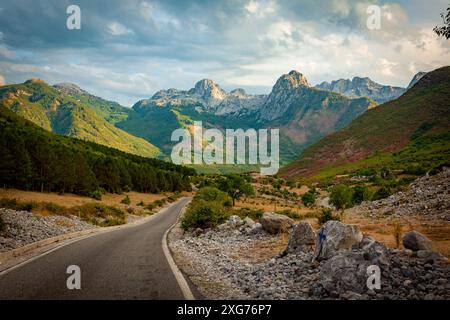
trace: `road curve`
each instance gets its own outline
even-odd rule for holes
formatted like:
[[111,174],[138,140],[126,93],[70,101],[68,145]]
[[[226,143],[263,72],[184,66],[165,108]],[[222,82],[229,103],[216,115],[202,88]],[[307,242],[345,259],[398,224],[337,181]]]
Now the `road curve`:
[[[189,198],[183,198],[147,222],[142,224],[92,236],[69,244],[10,271],[0,276],[0,299],[184,299],[182,291],[163,252],[162,243],[163,235],[176,221],[181,210],[188,202]],[[69,276],[66,272],[68,265],[78,265],[81,270],[81,289],[68,290],[66,283]]]

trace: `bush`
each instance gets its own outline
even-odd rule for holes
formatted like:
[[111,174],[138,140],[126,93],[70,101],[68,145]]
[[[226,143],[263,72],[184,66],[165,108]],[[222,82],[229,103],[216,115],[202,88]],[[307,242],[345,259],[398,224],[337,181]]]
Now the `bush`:
[[300,217],[300,215],[299,214],[288,209],[284,210],[275,212],[279,214],[285,215],[292,219],[299,219]]
[[197,194],[195,198],[201,200],[203,200],[209,202],[216,202],[221,204],[225,206],[231,206],[232,204],[232,200],[230,196],[225,192],[218,189],[214,187],[205,187],[201,189],[200,189]]
[[121,200],[121,203],[128,205],[132,204],[131,203],[131,201],[128,195],[127,194],[125,198]]
[[92,224],[100,226],[109,226],[118,225],[126,223],[126,217],[125,213],[121,210],[117,208],[97,203],[90,203],[79,206],[70,209],[70,213],[78,216],[82,219]]
[[54,203],[50,203],[44,203],[43,205],[43,209],[46,210],[52,214],[56,214],[63,215],[67,213],[67,209]]
[[92,198],[98,200],[102,200],[102,196],[103,194],[101,190],[99,189],[94,191],[90,194],[91,199]]
[[309,191],[304,194],[303,194],[301,198],[303,203],[306,207],[310,207],[314,205],[316,200],[316,191],[314,190],[309,190]]
[[15,199],[4,198],[0,199],[0,207],[6,208],[19,211],[27,211],[31,212],[34,209],[38,207],[37,203],[32,201],[26,202],[21,202],[16,199]]
[[252,219],[253,220],[259,220],[262,216],[264,212],[262,209],[245,208],[241,208],[236,210],[235,211],[234,209],[233,214],[238,215],[241,219],[245,219],[243,218],[248,217]]
[[183,217],[181,223],[181,227],[185,230],[199,228],[203,229],[210,228],[214,228],[218,225],[225,221],[229,215],[227,213],[224,209],[223,205],[217,202],[211,201],[206,201],[202,199],[195,199]]
[[333,215],[333,213],[331,209],[322,208],[321,213],[320,212],[318,219],[319,224],[322,225],[329,221],[333,220],[340,221],[340,218],[337,216]]
[[392,193],[391,189],[388,187],[382,186],[384,187],[379,188],[375,193],[372,199],[373,200],[378,200],[383,199],[389,197]]
[[339,210],[341,209],[350,208],[352,205],[352,197],[353,197],[351,189],[346,185],[341,184],[341,185],[334,186],[331,191],[330,198],[330,203]]
[[364,186],[357,186],[353,188],[353,192],[352,199],[353,204],[359,204],[363,202],[363,201],[367,201],[370,200],[370,193],[368,188]]
[[141,202],[137,203],[137,207],[138,206],[144,207],[145,205],[143,201],[139,201]]

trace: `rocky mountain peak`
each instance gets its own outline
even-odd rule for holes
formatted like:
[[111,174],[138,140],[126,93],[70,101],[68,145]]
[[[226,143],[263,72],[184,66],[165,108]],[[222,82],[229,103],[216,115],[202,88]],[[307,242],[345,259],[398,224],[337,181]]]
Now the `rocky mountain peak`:
[[209,79],[204,79],[197,82],[193,90],[193,93],[198,95],[200,96],[205,100],[212,103],[222,100],[226,97],[227,93],[222,89],[213,81]]
[[72,83],[59,83],[52,86],[56,89],[64,93],[69,94],[86,94],[86,92],[77,85]]
[[306,87],[310,87],[310,85],[305,76],[301,73],[295,70],[293,70],[286,74],[282,75],[277,81],[273,88],[273,91],[286,90],[290,90],[299,87],[303,86]]

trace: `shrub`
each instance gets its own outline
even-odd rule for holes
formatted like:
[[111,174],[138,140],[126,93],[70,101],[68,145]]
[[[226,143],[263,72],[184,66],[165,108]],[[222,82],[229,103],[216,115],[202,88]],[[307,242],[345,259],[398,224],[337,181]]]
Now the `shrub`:
[[128,195],[127,194],[125,198],[121,200],[121,203],[128,205],[132,204],[131,203],[131,201]]
[[318,219],[319,224],[322,225],[329,221],[334,220],[340,221],[340,218],[337,216],[333,215],[333,213],[331,209],[323,208],[320,213]]
[[92,224],[102,226],[110,226],[122,224],[126,223],[126,217],[125,212],[117,208],[97,203],[90,203],[79,206],[70,209],[71,214],[79,216],[82,219]]
[[304,194],[303,194],[301,198],[303,203],[306,207],[310,207],[315,204],[316,198],[316,191],[314,190],[309,190],[309,191]]
[[103,196],[102,190],[99,189],[94,191],[90,194],[91,199],[92,198],[98,200],[102,200],[102,194]]
[[275,212],[279,214],[285,215],[292,219],[299,219],[300,217],[300,215],[299,214],[288,209],[284,210]]
[[146,209],[151,211],[157,207],[158,206],[154,203],[151,203],[147,205],[146,204],[145,209]]
[[261,218],[263,214],[264,211],[262,209],[244,208],[239,208],[241,209],[234,210],[233,213],[237,215],[243,219],[243,218],[248,217],[254,220],[257,220]]
[[27,211],[31,212],[34,209],[38,207],[37,203],[32,201],[26,202],[21,202],[16,199],[3,198],[1,199],[0,200],[0,207],[21,211]]
[[353,204],[360,204],[361,202],[370,200],[370,193],[368,188],[364,186],[357,186],[353,188],[353,192],[352,199]]
[[44,203],[43,205],[43,208],[52,214],[58,214],[63,215],[67,213],[67,209],[54,203],[50,203],[52,202],[48,203]]
[[220,190],[214,187],[203,187],[205,188],[200,189],[197,194],[195,198],[201,200],[205,200],[203,201],[211,202],[210,201],[219,203],[223,205],[226,205],[231,206],[232,202],[231,198],[227,193]]
[[141,202],[137,203],[137,207],[138,206],[144,207],[145,205],[143,201],[139,201]]
[[375,192],[375,193],[372,199],[373,200],[378,200],[383,199],[389,197],[392,193],[391,189],[388,187],[384,186],[380,188]]
[[219,203],[211,201],[206,201],[202,199],[195,199],[183,217],[181,223],[182,228],[185,230],[199,228],[205,229],[208,228],[213,228],[227,219],[228,215],[223,206]]
[[352,206],[352,192],[350,188],[346,185],[341,184],[341,185],[334,186],[331,191],[330,198],[330,203],[338,209],[343,209],[348,208]]

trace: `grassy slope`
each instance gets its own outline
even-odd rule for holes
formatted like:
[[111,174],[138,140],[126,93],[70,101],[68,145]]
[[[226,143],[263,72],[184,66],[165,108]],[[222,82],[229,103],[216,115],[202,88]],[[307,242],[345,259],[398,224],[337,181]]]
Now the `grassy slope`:
[[22,84],[4,86],[0,88],[0,103],[14,111],[20,115],[45,129],[53,132],[90,141],[101,144],[127,152],[148,157],[153,157],[159,154],[159,149],[153,145],[141,138],[135,137],[109,123],[88,105],[74,98],[61,93],[41,81],[33,81]]
[[348,173],[362,168],[383,165],[391,165],[399,167],[410,165],[432,166],[445,162],[448,158],[450,147],[449,139],[450,119],[450,66],[432,71],[414,87],[397,100],[389,102],[366,112],[346,127],[334,134],[328,136],[304,151],[300,158],[282,170],[281,175],[288,178],[301,178],[310,180],[323,179],[339,174]]

